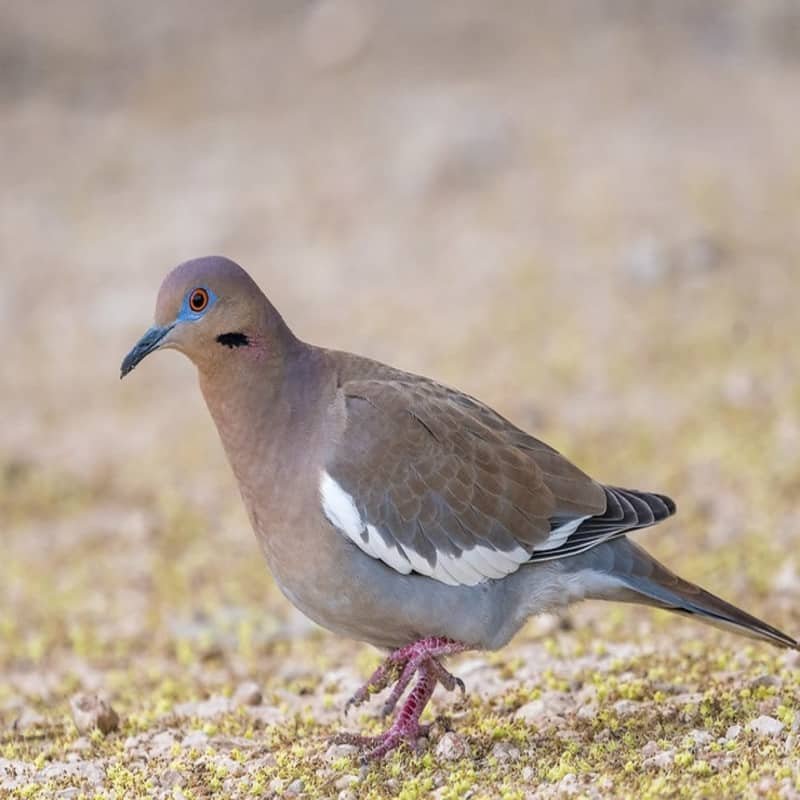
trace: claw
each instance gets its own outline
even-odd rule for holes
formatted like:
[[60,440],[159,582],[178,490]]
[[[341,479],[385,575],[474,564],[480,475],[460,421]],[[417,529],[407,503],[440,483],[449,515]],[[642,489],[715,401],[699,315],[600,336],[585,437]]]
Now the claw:
[[469,649],[463,644],[439,637],[425,639],[395,651],[377,668],[364,686],[354,693],[344,706],[345,717],[351,707],[361,705],[373,694],[384,690],[393,681],[395,685],[382,708],[382,716],[386,717],[392,713],[415,674],[420,676],[389,729],[379,736],[364,736],[346,732],[331,738],[332,743],[349,744],[368,750],[362,756],[363,763],[378,759],[403,743],[408,744],[413,750],[419,750],[422,746],[418,740],[429,733],[430,725],[420,725],[419,719],[437,684],[441,683],[449,692],[459,688],[463,695],[466,691],[464,682],[447,671],[439,661],[441,657]]

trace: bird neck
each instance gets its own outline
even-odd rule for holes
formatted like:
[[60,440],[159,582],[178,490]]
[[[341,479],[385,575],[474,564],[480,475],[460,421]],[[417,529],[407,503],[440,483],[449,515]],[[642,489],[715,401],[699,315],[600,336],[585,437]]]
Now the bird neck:
[[247,505],[253,497],[263,498],[281,491],[281,484],[303,468],[298,459],[308,459],[314,452],[315,424],[322,406],[328,403],[326,365],[322,352],[295,339],[295,343],[289,351],[274,359],[247,359],[250,354],[240,353],[243,358],[232,361],[228,369],[217,371],[209,375],[200,370],[200,384],[202,392]]

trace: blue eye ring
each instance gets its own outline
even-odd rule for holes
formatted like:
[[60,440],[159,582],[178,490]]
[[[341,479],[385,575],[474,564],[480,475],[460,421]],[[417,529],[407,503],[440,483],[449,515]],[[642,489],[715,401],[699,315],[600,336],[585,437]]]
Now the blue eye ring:
[[188,292],[184,297],[183,303],[178,316],[178,321],[194,321],[199,319],[213,306],[217,299],[216,295],[208,288],[204,286],[197,286]]

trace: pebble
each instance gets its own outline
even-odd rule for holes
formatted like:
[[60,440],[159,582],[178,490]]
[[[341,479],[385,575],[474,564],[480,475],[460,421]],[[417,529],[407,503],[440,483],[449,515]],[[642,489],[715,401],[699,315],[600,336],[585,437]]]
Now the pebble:
[[292,795],[299,795],[303,793],[305,789],[305,785],[303,780],[301,778],[297,778],[289,784],[289,785],[286,789],[286,793]]
[[709,744],[713,741],[713,736],[709,733],[707,731],[694,729],[687,735],[692,740],[695,747],[702,747]]
[[520,750],[508,742],[500,741],[494,744],[491,752],[492,756],[496,758],[498,762],[502,763],[514,761],[518,760],[520,757]]
[[762,736],[775,736],[779,735],[786,725],[772,716],[762,715],[749,723],[747,727],[750,731]]
[[660,749],[656,741],[650,740],[641,748],[641,755],[646,758],[650,758],[659,753]]
[[639,713],[642,707],[640,702],[628,699],[622,699],[614,703],[613,708],[617,716],[622,717],[628,717]]
[[352,774],[344,774],[335,781],[334,787],[339,790],[348,789],[355,784],[357,784],[360,780],[359,776]]
[[150,741],[151,747],[156,751],[162,753],[171,750],[172,746],[176,743],[176,739],[170,731],[162,731],[152,737]]
[[458,760],[468,755],[469,751],[468,745],[465,739],[457,733],[451,732],[447,732],[442,736],[437,745],[436,750],[436,755],[441,759],[447,761],[453,761]]
[[643,768],[655,769],[662,769],[667,768],[673,764],[675,755],[675,749],[667,749],[652,756],[645,759],[642,763]]
[[581,788],[574,773],[568,773],[558,782],[558,788],[559,794],[566,796],[573,796],[579,793]]
[[779,677],[771,674],[762,674],[749,681],[749,688],[770,687],[779,687],[783,684]]
[[741,725],[736,724],[729,726],[724,737],[728,741],[732,741],[736,739],[740,734],[742,729]]
[[358,752],[358,748],[356,746],[348,744],[333,744],[329,746],[324,755],[324,759],[328,764],[341,758],[345,758],[353,756]]
[[224,769],[228,775],[235,777],[241,776],[245,771],[243,764],[227,756],[223,755],[215,759],[214,763],[217,768]]
[[260,687],[254,681],[245,681],[238,686],[233,696],[234,703],[238,706],[257,706],[261,704],[263,699],[262,693]]
[[569,709],[573,702],[571,697],[565,692],[552,691],[544,693],[541,697],[522,706],[515,712],[515,719],[531,724],[538,724],[558,722],[563,722],[562,715]]
[[232,704],[230,699],[220,696],[214,696],[204,701],[192,701],[176,705],[174,709],[175,713],[182,717],[194,717],[202,719],[209,719],[232,711]]
[[181,744],[184,748],[201,750],[205,748],[208,742],[208,738],[207,734],[201,731],[192,731],[185,736]]
[[79,732],[86,733],[96,729],[105,735],[117,729],[119,725],[119,717],[108,701],[94,694],[77,694],[70,699],[70,706],[74,723]]
[[186,781],[185,776],[177,770],[173,769],[169,769],[162,773],[159,779],[159,783],[163,788],[170,789],[180,788]]

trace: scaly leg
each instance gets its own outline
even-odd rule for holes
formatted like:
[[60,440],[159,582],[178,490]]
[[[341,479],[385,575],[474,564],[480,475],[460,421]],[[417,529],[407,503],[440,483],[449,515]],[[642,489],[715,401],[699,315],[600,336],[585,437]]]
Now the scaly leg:
[[391,713],[414,676],[418,674],[419,678],[391,727],[382,736],[370,737],[344,733],[333,738],[335,742],[353,744],[358,746],[371,748],[363,759],[370,760],[381,757],[404,741],[414,745],[418,736],[426,729],[419,724],[419,719],[437,684],[441,683],[445,688],[451,691],[458,687],[464,692],[464,684],[443,667],[439,659],[471,648],[467,645],[442,637],[429,637],[393,651],[375,671],[365,685],[358,690],[346,703],[345,714],[352,705],[359,705],[367,700],[371,695],[384,689],[391,683],[396,683],[383,708],[384,716]]
[[341,732],[333,738],[336,743],[351,744],[361,748],[369,748],[362,758],[364,762],[379,759],[405,741],[415,749],[417,738],[424,732],[419,724],[420,716],[432,695],[438,680],[426,664],[419,668],[419,679],[406,700],[391,727],[384,733],[377,736],[366,736]]

